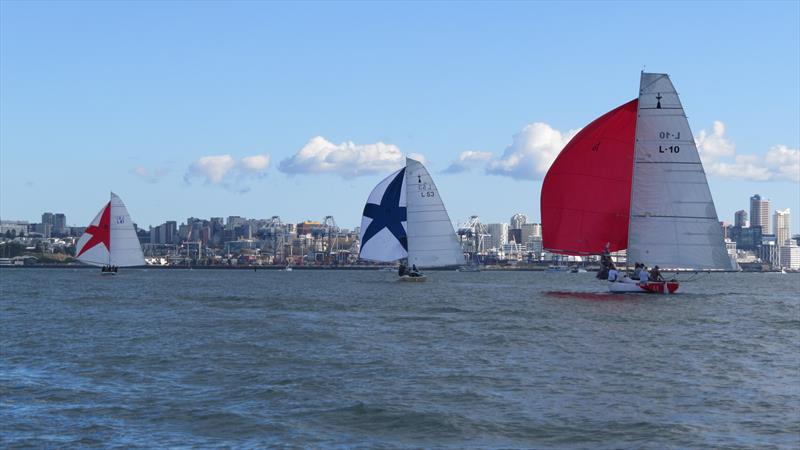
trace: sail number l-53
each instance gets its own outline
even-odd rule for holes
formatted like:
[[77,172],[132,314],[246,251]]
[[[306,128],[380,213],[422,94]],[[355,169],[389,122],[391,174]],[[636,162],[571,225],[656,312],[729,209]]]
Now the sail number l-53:
[[674,146],[663,147],[660,145],[658,146],[659,152],[660,153],[679,153],[680,149],[678,145]]
[[662,139],[672,139],[679,140],[680,138],[681,133],[679,132],[674,133],[662,131],[660,132],[659,133],[659,138]]

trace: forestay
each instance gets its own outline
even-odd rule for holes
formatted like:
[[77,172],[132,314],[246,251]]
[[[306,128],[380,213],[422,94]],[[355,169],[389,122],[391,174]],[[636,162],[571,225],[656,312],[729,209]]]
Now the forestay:
[[642,73],[638,106],[627,257],[629,262],[642,262],[652,267],[658,265],[664,268],[733,269],[732,262],[727,253],[715,208],[706,177],[688,122],[676,91],[666,74]]
[[422,268],[460,265],[464,263],[462,251],[448,214],[435,184],[426,168],[418,161],[407,158],[406,163],[406,194],[408,210],[408,256],[409,264]]

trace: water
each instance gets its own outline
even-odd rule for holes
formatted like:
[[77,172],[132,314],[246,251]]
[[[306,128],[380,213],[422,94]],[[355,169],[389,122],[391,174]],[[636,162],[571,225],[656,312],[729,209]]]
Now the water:
[[104,277],[94,270],[0,270],[0,443],[3,447],[112,446],[150,448],[158,446],[229,447],[301,446],[309,447],[594,448],[795,448],[800,446],[800,276],[791,274],[717,274],[681,286],[683,293],[674,297],[601,294],[603,287],[591,274],[431,272],[428,283],[397,283],[393,273],[328,271],[125,270],[115,277]]

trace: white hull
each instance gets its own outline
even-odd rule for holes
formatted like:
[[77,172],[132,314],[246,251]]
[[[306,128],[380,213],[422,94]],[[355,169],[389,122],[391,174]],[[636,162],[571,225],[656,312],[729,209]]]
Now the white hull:
[[427,278],[427,277],[423,275],[414,277],[406,275],[404,275],[399,278],[399,281],[404,282],[425,282]]

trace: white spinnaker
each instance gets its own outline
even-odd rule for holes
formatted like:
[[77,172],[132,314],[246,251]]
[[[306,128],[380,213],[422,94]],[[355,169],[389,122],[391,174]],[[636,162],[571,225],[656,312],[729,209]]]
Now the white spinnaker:
[[712,269],[733,269],[725,244],[709,187],[688,122],[677,93],[666,74],[642,73],[638,106],[627,259],[630,263],[641,262],[651,267],[658,265],[662,268]]
[[122,200],[115,194],[111,193],[110,237],[111,249],[110,264],[114,266],[123,267],[145,265],[145,261],[139,240],[134,229],[132,220]]
[[[81,252],[85,245],[93,238],[93,233],[85,232],[79,239],[76,244],[75,254],[78,255],[77,259],[84,263],[97,266],[109,265],[109,252],[104,244],[94,245],[81,254]],[[89,224],[87,228],[98,227],[100,224],[102,216],[106,209],[110,207],[110,202],[103,206],[95,217]]]
[[453,266],[463,264],[464,260],[462,251],[448,214],[437,189],[427,169],[418,161],[407,158],[406,163],[406,178],[408,229],[408,261],[410,265],[416,265],[421,268],[430,267]]
[[[373,219],[364,215],[362,219],[360,231],[360,240],[361,246],[359,254],[360,259],[384,262],[395,261],[407,257],[408,253],[403,245],[389,229],[384,228],[364,242],[364,237]],[[397,207],[406,208],[405,169],[400,169],[381,181],[372,191],[367,200],[367,204],[380,205],[387,190],[394,181],[401,183]],[[405,230],[408,225],[404,220],[401,224]],[[396,177],[401,177],[398,181]]]

